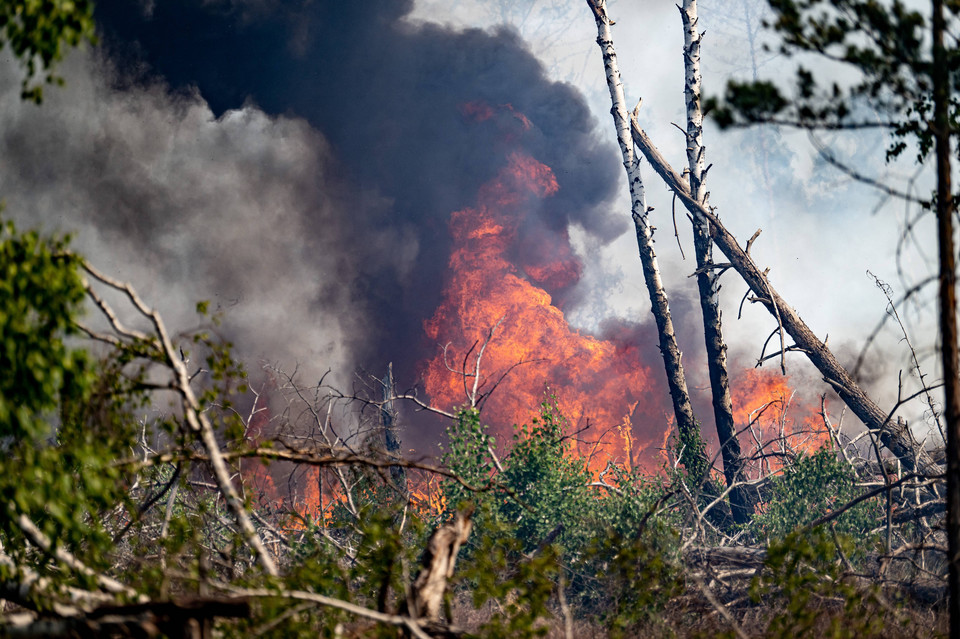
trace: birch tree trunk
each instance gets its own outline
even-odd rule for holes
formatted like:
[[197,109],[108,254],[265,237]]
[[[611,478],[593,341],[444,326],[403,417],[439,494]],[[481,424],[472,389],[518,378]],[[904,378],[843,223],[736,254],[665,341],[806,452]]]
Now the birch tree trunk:
[[[611,22],[607,16],[605,0],[586,0],[594,14],[598,30],[597,42],[602,52],[606,78],[613,107],[611,111],[628,179],[631,198],[632,217],[635,227],[643,273],[658,331],[660,351],[663,359],[677,427],[681,442],[700,442],[701,438],[690,400],[666,294],[662,282],[653,243],[653,229],[650,225],[640,169],[640,159],[635,153],[622,83],[610,28]],[[685,449],[681,461],[687,469],[702,468],[706,461],[699,446],[695,450]]]
[[799,316],[797,312],[784,301],[770,283],[765,271],[761,272],[746,250],[741,247],[709,207],[704,206],[692,197],[687,183],[667,162],[634,117],[631,124],[634,141],[657,172],[695,218],[701,219],[708,223],[712,240],[747,284],[759,302],[776,318],[782,328],[794,341],[797,348],[802,351],[861,422],[876,433],[884,446],[896,456],[908,470],[927,475],[938,475],[941,471],[939,467],[913,436],[906,422],[883,411],[863,390]]
[[[704,330],[704,337],[716,428],[720,444],[725,480],[729,488],[742,479],[743,461],[734,421],[726,359],[726,347],[722,333],[719,303],[719,276],[713,268],[713,246],[707,221],[694,216],[693,232],[697,269],[697,280]],[[686,106],[686,149],[690,192],[693,199],[706,208],[708,195],[703,185],[705,174],[705,151],[702,126],[700,54],[702,34],[698,30],[697,0],[683,0],[683,6],[679,7],[684,31],[684,90]],[[733,517],[737,524],[747,524],[754,509],[745,486],[731,489],[730,502]]]

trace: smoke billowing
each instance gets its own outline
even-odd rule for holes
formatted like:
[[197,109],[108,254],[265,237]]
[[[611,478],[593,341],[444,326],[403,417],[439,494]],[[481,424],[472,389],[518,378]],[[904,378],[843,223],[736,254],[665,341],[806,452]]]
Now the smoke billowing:
[[244,355],[344,365],[351,361],[353,344],[365,321],[362,309],[341,284],[356,277],[355,256],[339,251],[350,230],[342,223],[344,211],[377,206],[377,202],[355,203],[331,175],[333,161],[326,141],[303,121],[286,117],[272,118],[253,108],[232,111],[216,119],[196,92],[171,93],[159,82],[120,92],[111,86],[117,78],[108,66],[85,55],[72,57],[67,67],[69,86],[63,91],[52,91],[42,108],[20,102],[10,64],[4,64],[0,148],[3,159],[0,182],[10,216],[22,224],[75,233],[77,246],[98,266],[135,284],[152,303],[158,304],[172,326],[192,326],[194,302],[204,299],[227,314],[230,336],[244,346]]
[[[450,212],[462,207],[502,167],[520,123],[504,114],[481,122],[464,111],[464,104],[510,105],[529,120],[531,128],[523,133],[525,150],[555,170],[562,189],[548,211],[526,222],[529,237],[565,236],[570,223],[605,241],[624,230],[625,221],[608,210],[619,176],[610,145],[599,143],[586,103],[571,87],[547,80],[539,63],[512,32],[455,31],[435,26],[412,26],[401,20],[412,8],[411,2],[390,0],[368,3],[196,3],[188,0],[158,3],[148,11],[132,3],[104,0],[98,7],[108,53],[129,67],[147,63],[146,78],[158,73],[175,88],[196,87],[216,115],[251,104],[269,114],[302,117],[329,142],[342,185],[355,197],[332,225],[329,216],[303,208],[296,221],[309,239],[334,235],[338,255],[321,257],[345,263],[335,279],[344,291],[316,291],[307,279],[304,293],[323,309],[335,309],[344,293],[364,317],[349,349],[358,357],[354,364],[381,368],[396,360],[399,375],[410,380],[424,320],[437,304],[449,247],[446,225]],[[330,279],[330,273],[317,268],[317,278]],[[253,175],[264,169],[250,164]]]
[[418,363],[434,351],[422,328],[439,303],[450,251],[449,214],[466,206],[518,148],[551,168],[560,187],[547,206],[531,208],[520,223],[512,253],[531,272],[558,252],[566,254],[574,276],[544,276],[539,283],[559,303],[575,303],[578,262],[569,243],[571,226],[595,243],[605,244],[626,230],[626,219],[611,207],[621,175],[614,146],[600,134],[583,98],[571,86],[548,80],[541,65],[512,30],[462,30],[404,22],[412,3],[393,0],[365,3],[172,1],[150,5],[104,0],[96,7],[103,45],[97,52],[74,53],[63,68],[68,87],[51,90],[43,107],[19,103],[13,63],[3,64],[0,187],[12,216],[23,224],[75,232],[78,248],[104,269],[133,282],[177,326],[191,326],[194,301],[206,299],[225,314],[225,329],[247,361],[261,358],[300,368],[314,380],[330,368],[344,386],[358,367],[381,372],[391,360],[401,384],[415,383]]
[[[20,102],[17,71],[7,59],[0,64],[0,188],[10,215],[23,224],[75,232],[77,246],[104,270],[131,281],[179,328],[194,325],[193,302],[204,299],[225,313],[223,328],[251,369],[262,359],[300,370],[308,384],[330,369],[333,383],[347,390],[357,368],[381,375],[390,361],[401,386],[414,385],[437,347],[423,330],[450,280],[450,214],[475,206],[477,195],[519,152],[548,167],[557,181],[557,191],[537,205],[524,206],[504,254],[522,276],[545,291],[557,306],[635,349],[641,365],[652,371],[650,394],[667,400],[638,267],[625,259],[621,278],[581,277],[600,252],[628,228],[618,156],[606,120],[597,122],[577,89],[551,79],[514,30],[463,29],[406,21],[413,2],[402,0],[349,3],[265,0],[175,0],[159,3],[101,0],[96,8],[103,44],[96,52],[74,53],[65,64],[66,89],[51,89],[42,108]],[[701,359],[700,326],[693,290],[671,285],[671,302],[700,417],[712,421]],[[645,325],[609,316],[610,301],[626,290]],[[685,284],[690,265],[669,265],[666,279]],[[651,200],[664,196],[652,187]]]

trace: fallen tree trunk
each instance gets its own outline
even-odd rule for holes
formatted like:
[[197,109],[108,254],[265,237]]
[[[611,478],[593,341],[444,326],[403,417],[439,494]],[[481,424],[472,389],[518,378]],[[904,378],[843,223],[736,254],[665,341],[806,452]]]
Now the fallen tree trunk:
[[794,341],[797,348],[803,352],[849,408],[909,470],[928,476],[941,474],[941,470],[913,436],[906,422],[883,411],[863,390],[799,316],[779,295],[745,249],[741,247],[715,214],[692,197],[686,182],[666,161],[640,126],[635,111],[630,121],[634,142],[657,172],[695,218],[708,222],[713,241],[750,288],[756,299],[775,317],[782,328]]

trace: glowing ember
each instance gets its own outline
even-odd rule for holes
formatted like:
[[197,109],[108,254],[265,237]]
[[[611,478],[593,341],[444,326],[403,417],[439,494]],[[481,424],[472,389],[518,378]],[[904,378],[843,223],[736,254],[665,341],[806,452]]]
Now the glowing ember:
[[454,246],[449,261],[450,273],[439,308],[425,324],[426,335],[437,344],[447,347],[423,365],[425,390],[435,405],[447,407],[463,405],[474,381],[448,369],[473,371],[475,358],[491,329],[495,329],[481,361],[482,390],[488,390],[505,374],[508,381],[491,395],[484,408],[484,418],[501,438],[508,438],[511,425],[529,421],[548,392],[556,396],[561,412],[572,422],[572,431],[583,430],[578,437],[579,453],[590,457],[592,468],[602,467],[608,459],[654,471],[659,466],[658,450],[667,422],[650,378],[651,372],[642,362],[635,344],[601,340],[572,329],[543,286],[566,286],[579,279],[581,266],[564,235],[542,237],[543,249],[536,255],[511,259],[517,248],[518,229],[526,215],[534,214],[559,188],[551,169],[522,153],[512,153],[500,174],[480,189],[475,206],[454,212],[449,223]]

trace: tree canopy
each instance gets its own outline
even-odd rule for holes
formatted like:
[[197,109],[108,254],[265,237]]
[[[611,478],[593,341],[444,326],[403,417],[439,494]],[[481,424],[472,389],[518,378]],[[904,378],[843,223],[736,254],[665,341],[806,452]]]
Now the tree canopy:
[[55,73],[56,64],[62,60],[67,50],[84,42],[95,43],[94,3],[90,0],[1,0],[0,5],[0,44],[8,46],[25,70],[22,88],[22,98],[39,103],[43,100],[43,84],[61,84],[63,79]]

